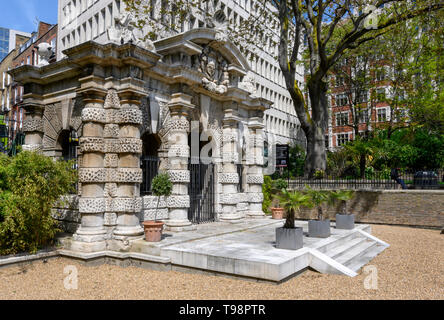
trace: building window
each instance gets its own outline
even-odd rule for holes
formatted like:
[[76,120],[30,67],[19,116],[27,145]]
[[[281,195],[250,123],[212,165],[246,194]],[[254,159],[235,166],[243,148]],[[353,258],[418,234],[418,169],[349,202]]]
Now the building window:
[[360,111],[359,114],[359,119],[360,123],[368,123],[369,121],[369,114],[367,109]]
[[367,102],[367,91],[365,90],[361,90],[357,93],[356,102],[357,103],[362,103]]
[[385,71],[382,69],[378,70],[376,72],[376,81],[381,81],[385,80]]
[[336,76],[335,80],[336,87],[339,87],[344,85],[344,77],[342,76]]
[[377,121],[379,122],[383,122],[387,121],[387,109],[385,108],[379,108],[377,111]]
[[379,88],[377,89],[376,90],[376,97],[378,102],[382,102],[385,101],[386,97],[385,90],[385,88]]
[[348,112],[339,112],[341,113],[336,113],[336,126],[343,126],[348,124],[348,120],[349,120]]
[[347,94],[340,94],[336,95],[336,106],[344,106],[348,104],[348,99],[346,95]]
[[350,141],[349,136],[348,134],[338,134],[337,137],[337,145],[340,146],[344,145],[345,144]]
[[329,147],[329,135],[325,135],[325,148],[328,149]]

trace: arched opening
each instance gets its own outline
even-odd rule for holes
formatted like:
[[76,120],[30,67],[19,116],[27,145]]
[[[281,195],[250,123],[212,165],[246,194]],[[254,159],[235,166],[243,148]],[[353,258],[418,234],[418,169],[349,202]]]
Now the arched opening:
[[215,221],[216,217],[215,208],[215,198],[214,194],[215,190],[215,167],[213,159],[215,143],[211,134],[207,133],[203,134],[202,127],[200,132],[191,132],[188,137],[191,154],[188,168],[190,172],[190,181],[188,190],[190,198],[190,206],[188,214],[188,219],[193,223],[197,224]]
[[142,149],[141,166],[143,173],[143,179],[142,183],[140,187],[141,196],[152,195],[152,180],[157,176],[159,168],[160,160],[158,156],[158,152],[161,145],[161,141],[157,134],[153,134],[145,133],[142,137]]
[[56,154],[62,159],[66,161],[77,160],[77,148],[79,145],[79,140],[77,134],[75,130],[71,128],[70,130],[62,130],[59,135],[56,146]]

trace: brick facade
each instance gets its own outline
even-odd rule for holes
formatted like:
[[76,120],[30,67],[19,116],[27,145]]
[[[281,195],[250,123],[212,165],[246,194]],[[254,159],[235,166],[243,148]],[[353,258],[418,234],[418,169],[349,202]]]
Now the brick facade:
[[[419,227],[434,228],[440,229],[444,227],[444,191],[436,190],[387,190],[383,191],[357,191],[353,199],[347,202],[347,211],[356,215],[356,222],[361,223],[368,223],[411,226]],[[316,218],[316,209],[302,209],[300,214],[296,215],[298,219],[312,219]],[[327,215],[331,220],[335,220],[335,215],[339,210],[339,206],[327,209]]]

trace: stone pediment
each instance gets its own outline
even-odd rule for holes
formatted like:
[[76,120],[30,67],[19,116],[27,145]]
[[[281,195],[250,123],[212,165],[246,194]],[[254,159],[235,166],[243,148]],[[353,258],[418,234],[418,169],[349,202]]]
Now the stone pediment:
[[253,86],[243,86],[242,79],[251,71],[250,66],[247,60],[236,46],[221,35],[221,31],[217,29],[199,28],[167,38],[155,42],[156,52],[162,55],[164,63],[171,66],[180,66],[181,74],[185,68],[200,73],[201,83],[204,89],[212,93],[222,95],[226,93],[230,87],[236,87],[253,94]]

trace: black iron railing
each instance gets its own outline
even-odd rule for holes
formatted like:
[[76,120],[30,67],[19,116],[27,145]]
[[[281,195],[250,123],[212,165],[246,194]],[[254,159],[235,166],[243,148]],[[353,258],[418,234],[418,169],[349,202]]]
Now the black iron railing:
[[143,173],[143,181],[140,187],[140,190],[141,196],[152,195],[152,180],[157,176],[159,168],[160,161],[158,157],[150,156],[143,156],[141,159],[141,166]]
[[406,170],[400,169],[397,178],[391,174],[391,170],[370,172],[365,174],[365,177],[351,176],[338,176],[326,174],[322,177],[310,180],[303,177],[298,177],[290,179],[289,184],[289,189],[304,189],[306,185],[316,189],[358,189],[381,190],[412,189],[444,189],[444,169]]
[[214,164],[194,163],[189,162],[190,178],[189,190],[190,202],[190,209],[189,207],[188,217],[191,222],[197,224],[212,222],[216,221],[214,185]]

